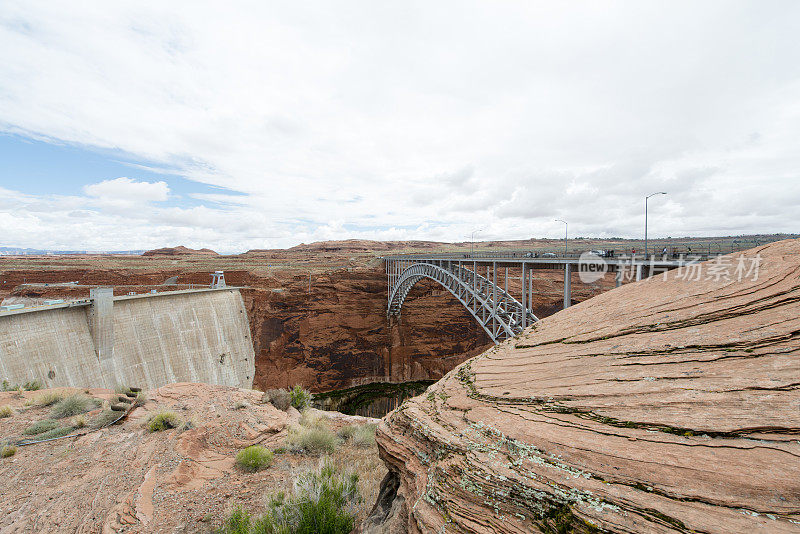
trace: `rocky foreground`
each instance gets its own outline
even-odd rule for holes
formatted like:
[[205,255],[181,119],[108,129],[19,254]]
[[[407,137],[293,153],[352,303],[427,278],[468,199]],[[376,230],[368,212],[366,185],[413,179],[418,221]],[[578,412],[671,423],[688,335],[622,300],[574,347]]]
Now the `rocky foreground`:
[[[384,419],[378,430],[379,451],[390,470],[375,508],[362,529],[366,532],[731,532],[800,532],[800,249],[799,240],[778,242],[730,258],[729,271],[705,263],[698,274],[675,271],[608,292],[541,321],[523,334],[460,365],[422,395],[407,402]],[[757,275],[750,270],[760,256]]]
[[[178,383],[147,392],[148,400],[120,423],[99,430],[81,429],[84,435],[18,447],[14,455],[0,459],[0,533],[76,532],[81,533],[128,533],[139,532],[182,533],[213,532],[236,506],[257,514],[263,510],[270,496],[281,490],[290,494],[298,472],[318,467],[320,456],[288,452],[277,453],[271,466],[255,473],[246,472],[234,466],[236,454],[245,447],[258,444],[279,452],[285,445],[289,426],[297,424],[301,414],[290,406],[286,412],[262,401],[261,392],[202,384]],[[359,489],[365,500],[364,513],[374,501],[380,480],[385,472],[374,447],[357,449],[342,443],[331,456],[336,463],[360,474]],[[11,406],[14,414],[0,419],[0,442],[22,434],[26,427],[48,416],[50,407],[26,407],[29,401],[54,390],[0,393],[0,406]],[[168,409],[182,421],[182,427],[150,433],[144,426],[149,416]],[[313,410],[314,415],[325,418],[332,431],[349,424],[362,424],[373,420]],[[110,390],[87,390],[94,398],[112,400],[117,397]],[[84,415],[91,421],[100,408]]]

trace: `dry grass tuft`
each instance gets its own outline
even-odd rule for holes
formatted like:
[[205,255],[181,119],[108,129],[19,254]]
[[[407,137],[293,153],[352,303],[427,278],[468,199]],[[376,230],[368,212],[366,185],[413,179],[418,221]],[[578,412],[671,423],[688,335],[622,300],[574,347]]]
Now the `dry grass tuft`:
[[312,454],[321,454],[325,453],[330,454],[336,451],[340,441],[334,433],[326,428],[310,428],[302,426],[290,428],[286,444],[288,449],[295,453]]
[[14,412],[12,408],[7,405],[5,405],[0,407],[0,418],[7,418],[12,416]]
[[25,406],[42,407],[50,406],[62,400],[67,394],[63,391],[47,391],[37,395],[25,403]]
[[81,393],[78,393],[64,398],[55,403],[51,411],[51,417],[58,419],[74,416],[88,411],[98,406],[99,401]]
[[286,389],[269,389],[262,395],[262,402],[271,403],[276,408],[285,412],[291,405],[291,395]]
[[86,427],[87,423],[87,421],[85,415],[81,414],[73,418],[70,425],[77,429]]
[[312,428],[326,430],[330,429],[328,418],[324,415],[318,412],[313,412],[307,409],[302,412],[299,422],[300,425],[307,428]]

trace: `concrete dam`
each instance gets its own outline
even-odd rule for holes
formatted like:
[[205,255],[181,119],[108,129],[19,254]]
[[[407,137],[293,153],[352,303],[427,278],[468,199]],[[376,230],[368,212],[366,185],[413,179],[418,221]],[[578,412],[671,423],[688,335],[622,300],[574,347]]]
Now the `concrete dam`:
[[90,299],[46,306],[0,312],[0,379],[16,385],[37,379],[47,386],[100,387],[112,388],[122,385],[156,388],[172,382],[200,382],[250,388],[255,374],[255,357],[246,310],[239,290],[235,288],[198,289],[114,297],[112,288],[91,289]]

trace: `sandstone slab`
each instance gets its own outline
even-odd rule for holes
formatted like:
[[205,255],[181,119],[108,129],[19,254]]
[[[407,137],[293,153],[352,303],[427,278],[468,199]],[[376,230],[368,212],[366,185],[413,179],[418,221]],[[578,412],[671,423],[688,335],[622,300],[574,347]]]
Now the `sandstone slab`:
[[[378,503],[362,530],[369,532],[754,532],[800,532],[800,262],[800,240],[778,242],[746,252],[743,260],[749,267],[757,263],[758,275],[717,277],[711,264],[703,264],[699,275],[675,271],[610,291],[542,320],[520,336],[463,363],[420,396],[408,401],[384,419],[377,434],[381,454],[390,470]],[[736,267],[739,255],[724,259]]]

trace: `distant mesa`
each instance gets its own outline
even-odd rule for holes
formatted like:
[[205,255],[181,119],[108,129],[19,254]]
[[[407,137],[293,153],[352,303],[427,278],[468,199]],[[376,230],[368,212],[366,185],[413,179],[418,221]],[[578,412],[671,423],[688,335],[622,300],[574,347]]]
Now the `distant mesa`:
[[198,249],[193,249],[182,246],[178,246],[176,247],[166,247],[147,251],[142,254],[144,256],[174,256],[197,255],[218,256],[218,253],[208,248]]
[[315,242],[310,244],[303,243],[289,249],[293,251],[328,252],[368,252],[379,251],[402,250],[412,248],[436,248],[445,245],[445,243],[430,241],[379,241],[350,239],[352,240],[328,241]]

